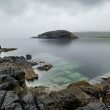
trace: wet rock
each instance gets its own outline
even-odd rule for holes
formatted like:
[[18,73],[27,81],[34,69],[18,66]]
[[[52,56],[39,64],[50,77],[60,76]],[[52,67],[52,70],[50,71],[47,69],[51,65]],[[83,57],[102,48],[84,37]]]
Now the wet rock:
[[0,92],[0,109],[1,107],[3,102],[6,95],[7,91],[3,91],[5,90],[1,91]]
[[[8,81],[7,82],[11,82],[17,80],[19,83],[21,85],[25,83],[25,73],[23,71],[16,68],[17,69],[10,68],[12,67],[8,67],[0,71],[1,76],[0,77],[0,81],[4,82],[2,81],[5,80],[5,83],[7,79]],[[10,80],[11,81],[9,81],[9,80]]]
[[[0,70],[1,70],[5,69],[7,70],[3,71],[7,74],[8,73],[14,73],[17,72],[20,73],[17,71],[21,71],[20,70],[24,72],[25,74],[26,81],[27,80],[33,80],[37,78],[39,76],[35,74],[37,73],[35,73],[33,68],[30,63],[29,64],[23,56],[19,57],[15,56],[11,56],[9,57],[4,57],[3,59],[4,63],[0,64]],[[13,69],[6,69],[7,68],[9,68],[9,67],[13,68]],[[13,70],[14,68],[15,71],[15,72],[13,72]]]
[[5,52],[17,50],[17,48],[0,48],[0,52]]
[[75,86],[75,82],[73,87],[73,84],[70,88],[70,85],[67,89],[55,92],[56,91],[51,92],[48,94],[44,93],[39,95],[39,93],[37,94],[38,89],[36,89],[36,94],[35,91],[35,87],[34,90],[35,96],[37,96],[38,104],[38,106],[43,110],[47,110],[45,109],[52,110],[74,110],[78,108],[79,107],[85,106],[85,105],[89,104],[92,99],[92,97],[87,94],[81,90],[83,89],[79,88],[84,86],[84,85],[80,83],[80,87]]
[[84,87],[89,87],[93,85],[91,85],[86,81],[80,81],[78,82],[69,84],[67,88],[69,89],[77,87],[75,88],[79,89],[78,88],[80,89]]
[[27,54],[26,57],[27,60],[31,60],[32,58],[33,57],[29,54]]
[[0,90],[12,90],[17,86],[10,82],[8,83],[4,83],[0,84]]
[[0,78],[0,82],[1,82],[0,86],[0,90],[13,90],[16,86],[17,85],[17,81],[8,75],[1,75]]
[[106,84],[103,88],[102,95],[102,102],[106,104],[106,105],[110,107],[110,83]]
[[[104,82],[99,83],[101,84],[91,84],[85,81],[81,81],[74,83],[71,84],[64,89],[59,91],[54,91],[48,92],[46,89],[46,87],[38,87],[27,89],[22,86],[25,82],[26,75],[29,75],[28,78],[33,79],[34,77],[34,79],[38,77],[37,75],[34,75],[30,72],[32,71],[31,66],[25,59],[24,57],[7,57],[3,59],[4,62],[8,62],[5,64],[0,64],[0,110],[77,110],[101,110],[105,109],[109,110],[110,104],[110,78],[104,78],[103,80]],[[21,87],[26,90],[21,90]],[[17,92],[15,90],[16,88],[19,92]],[[3,65],[5,65],[4,67],[3,69]],[[28,74],[24,73],[27,72]]]
[[87,106],[76,109],[78,110],[110,110],[110,109],[103,104],[103,103],[95,101],[96,102],[90,102]]
[[29,81],[33,81],[34,79],[38,79],[38,74],[32,73],[34,72],[30,69],[28,69],[28,73],[26,74],[25,75],[25,79]]
[[40,110],[37,104],[37,101],[36,100],[31,93],[28,93],[25,97],[24,95],[23,101],[23,105],[26,110]]
[[25,72],[21,70],[14,70],[14,73],[10,73],[10,76],[14,78],[18,81],[21,86],[23,86],[21,85],[25,83]]
[[68,31],[64,30],[57,30],[55,31],[51,31],[43,33],[39,35],[37,36],[39,37],[33,37],[31,38],[35,38],[48,39],[75,39],[79,38],[72,33]]
[[36,61],[28,61],[31,65],[32,66],[38,65],[40,63]]
[[43,66],[37,67],[37,69],[42,71],[46,71],[50,70],[53,66],[54,65],[48,64],[44,64]]
[[0,63],[4,63],[3,59],[1,57],[0,59]]
[[21,104],[19,103],[19,99],[17,95],[12,91],[8,91],[5,97],[2,105],[1,110],[23,110]]

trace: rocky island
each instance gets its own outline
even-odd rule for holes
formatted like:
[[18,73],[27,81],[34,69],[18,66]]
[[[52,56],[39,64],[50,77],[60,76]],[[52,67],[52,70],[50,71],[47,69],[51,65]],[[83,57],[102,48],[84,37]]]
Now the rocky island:
[[64,30],[57,30],[55,31],[51,31],[40,34],[38,36],[34,37],[31,38],[34,38],[47,39],[77,39],[78,37],[71,32]]
[[91,82],[93,81],[88,82],[84,81],[81,81],[74,83],[69,84],[65,89],[58,91],[46,91],[45,87],[34,87],[28,88],[25,83],[25,80],[28,79],[28,76],[33,77],[36,75],[31,72],[27,70],[29,70],[33,71],[32,66],[29,62],[28,63],[24,57],[17,57],[12,56],[14,57],[8,57],[0,58],[0,110],[110,110],[110,77],[106,78],[101,77],[101,82],[95,84]]

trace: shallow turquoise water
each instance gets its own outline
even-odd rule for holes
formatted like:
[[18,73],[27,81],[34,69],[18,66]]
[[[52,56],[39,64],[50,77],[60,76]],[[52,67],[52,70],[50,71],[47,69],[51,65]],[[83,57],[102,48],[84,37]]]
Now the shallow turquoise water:
[[[47,62],[53,65],[53,68],[46,72],[47,71],[41,72],[43,71],[38,71],[35,73],[39,73],[39,80],[36,80],[32,82],[27,82],[28,87],[29,86],[44,85],[49,85],[53,84],[60,85],[64,85],[69,83],[78,81],[83,80],[88,80],[89,78],[81,74],[77,71],[75,69],[80,67],[81,66],[78,62],[74,61],[74,63],[69,63],[69,62],[64,60],[64,59],[57,57],[51,54],[45,53],[39,55],[38,54],[37,59],[43,59]],[[34,68],[36,68],[35,66]]]
[[39,79],[33,82],[29,82],[29,85],[33,85],[56,84],[61,85],[66,84],[80,80],[86,80],[91,79],[97,76],[104,75],[102,74],[110,72],[110,39],[90,39],[86,38],[84,39],[80,39],[73,41],[62,41],[48,40],[28,39],[1,39],[0,41],[0,45],[1,43],[2,47],[14,47],[19,49],[16,51],[5,53],[3,53],[2,52],[1,57],[6,56],[14,56],[12,55],[19,56],[24,56],[29,53],[30,54],[32,54],[33,58],[33,59],[38,60],[47,61],[45,62],[53,64],[53,68],[50,71],[46,72],[39,72],[38,70],[39,75]]

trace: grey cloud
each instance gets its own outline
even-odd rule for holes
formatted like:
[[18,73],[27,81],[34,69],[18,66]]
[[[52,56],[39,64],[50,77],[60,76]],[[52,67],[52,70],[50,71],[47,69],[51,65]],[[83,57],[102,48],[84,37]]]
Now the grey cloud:
[[91,8],[92,7],[99,6],[104,3],[109,2],[110,2],[109,0],[35,0],[33,1],[37,1],[48,4],[48,5],[56,7],[68,7],[69,8],[70,7],[71,8],[75,6],[75,5],[80,6],[84,8],[86,7],[90,7]]
[[75,8],[79,8],[83,9],[88,8],[92,8],[98,6],[99,6],[104,3],[109,2],[109,0],[0,0],[0,11],[4,12],[4,13],[12,15],[13,14],[17,14],[25,12],[31,4],[34,4],[38,6],[37,4],[41,4],[40,5],[44,4],[48,6],[49,8],[50,6],[50,11],[52,7],[57,8],[66,8],[67,11],[67,9],[71,9],[71,10]]
[[1,11],[7,14],[17,14],[21,13],[25,10],[29,3],[29,1],[27,0],[27,3],[26,0],[0,0],[0,11]]

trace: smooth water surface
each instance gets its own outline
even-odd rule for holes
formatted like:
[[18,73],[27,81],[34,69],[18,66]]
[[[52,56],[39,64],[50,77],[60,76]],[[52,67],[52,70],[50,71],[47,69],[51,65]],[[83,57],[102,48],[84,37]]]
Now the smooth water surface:
[[77,40],[71,41],[55,40],[27,39],[1,39],[0,42],[1,46],[4,47],[14,47],[19,49],[16,51],[5,53],[1,53],[1,57],[6,56],[14,55],[19,56],[24,56],[29,53],[30,54],[32,54],[33,58],[33,59],[38,60],[45,61],[49,63],[53,64],[53,68],[47,72],[41,72],[36,70],[39,75],[39,79],[33,82],[28,82],[28,85],[34,85],[32,86],[41,85],[56,84],[61,85],[81,80],[88,80],[95,77],[95,76],[102,75],[102,74],[110,72],[110,39],[102,39],[90,38],[92,39],[87,38],[83,39],[83,38]]

